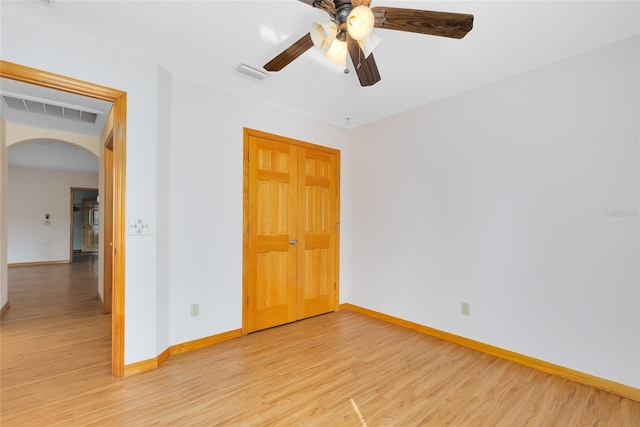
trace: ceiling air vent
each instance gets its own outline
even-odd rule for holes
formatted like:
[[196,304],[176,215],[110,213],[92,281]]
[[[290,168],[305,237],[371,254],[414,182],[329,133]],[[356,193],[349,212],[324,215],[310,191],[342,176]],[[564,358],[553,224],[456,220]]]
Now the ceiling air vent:
[[241,73],[257,79],[262,80],[269,75],[264,71],[250,65],[242,63],[237,66],[236,70]]
[[28,100],[24,100],[25,103],[28,111],[34,113],[42,114],[46,114],[46,110],[45,105],[44,103],[36,102]]
[[28,111],[26,106],[23,100],[7,96],[3,96],[4,99],[8,107],[11,109],[23,111]]
[[47,115],[54,117],[60,118],[64,118],[63,111],[63,107],[55,105],[47,105],[46,110]]
[[11,109],[25,112],[41,114],[53,117],[60,118],[87,123],[95,124],[98,114],[90,111],[84,111],[79,109],[28,99],[22,99],[10,96],[4,95],[2,96],[7,106]]
[[31,0],[37,3],[39,3],[46,6],[53,7],[54,7],[54,0]]

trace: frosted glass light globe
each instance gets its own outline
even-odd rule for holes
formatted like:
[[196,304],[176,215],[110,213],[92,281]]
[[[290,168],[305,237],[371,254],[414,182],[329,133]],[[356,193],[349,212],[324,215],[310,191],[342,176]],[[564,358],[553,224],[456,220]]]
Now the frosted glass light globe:
[[332,42],[325,54],[325,57],[335,64],[344,65],[346,64],[347,43],[336,38]]
[[314,22],[310,31],[311,38],[314,46],[325,52],[328,50],[331,43],[336,37],[338,33],[338,29],[335,23],[331,22],[322,23]]
[[347,18],[347,30],[352,39],[357,40],[362,40],[368,37],[371,33],[374,27],[375,19],[373,12],[367,6],[361,5],[352,9]]

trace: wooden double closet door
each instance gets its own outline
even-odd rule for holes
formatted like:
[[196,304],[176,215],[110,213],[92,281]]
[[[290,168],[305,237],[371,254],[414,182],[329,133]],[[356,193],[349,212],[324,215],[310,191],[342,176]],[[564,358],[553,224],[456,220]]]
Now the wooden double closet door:
[[287,323],[336,310],[338,295],[339,210],[339,151],[245,128],[244,141],[245,149],[244,212],[243,272],[244,290],[243,329],[247,333]]

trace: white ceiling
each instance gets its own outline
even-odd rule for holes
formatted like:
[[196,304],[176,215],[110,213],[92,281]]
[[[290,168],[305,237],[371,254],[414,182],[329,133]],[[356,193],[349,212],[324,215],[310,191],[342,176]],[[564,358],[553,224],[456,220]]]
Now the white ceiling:
[[[237,72],[236,67],[242,62],[259,68],[306,33],[314,20],[327,21],[328,14],[295,0],[217,1],[51,1],[49,6],[37,1],[2,1],[0,11],[38,22],[45,27],[56,27],[68,35],[68,40],[57,40],[58,43],[73,43],[79,38],[99,44],[112,46],[159,63],[174,75],[283,109],[296,112],[336,126],[353,128],[467,91],[640,34],[640,1],[424,1],[374,0],[370,6],[388,6],[474,14],[474,29],[464,38],[459,40],[379,29],[373,30],[384,39],[374,52],[382,80],[372,87],[361,88],[355,72],[344,74],[344,67],[332,65],[313,47],[278,73],[272,73],[264,80],[257,80]],[[55,101],[56,94],[38,92],[37,96]],[[69,101],[64,93],[58,101],[82,104],[82,100]]]
[[314,47],[278,73],[271,73],[267,79],[260,81],[236,72],[236,68],[242,61],[259,68],[308,31],[313,20],[327,20],[327,14],[296,0],[266,1],[55,1],[51,7],[35,1],[14,2],[2,0],[2,13],[10,13],[81,36],[85,40],[117,47],[161,64],[174,75],[342,127],[358,126],[374,121],[640,34],[640,2],[636,1],[551,1],[421,1],[373,0],[372,6],[388,6],[474,14],[474,29],[464,38],[459,40],[386,30],[374,30],[383,40],[374,53],[382,78],[374,87],[362,88],[355,73],[344,74],[342,67],[329,64]]

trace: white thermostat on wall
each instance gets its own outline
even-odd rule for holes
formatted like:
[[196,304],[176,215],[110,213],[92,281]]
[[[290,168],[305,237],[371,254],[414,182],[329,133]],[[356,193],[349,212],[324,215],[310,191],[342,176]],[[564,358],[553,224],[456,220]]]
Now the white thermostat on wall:
[[134,236],[146,236],[149,234],[149,230],[148,219],[144,218],[136,217],[134,218],[128,218],[128,234]]

